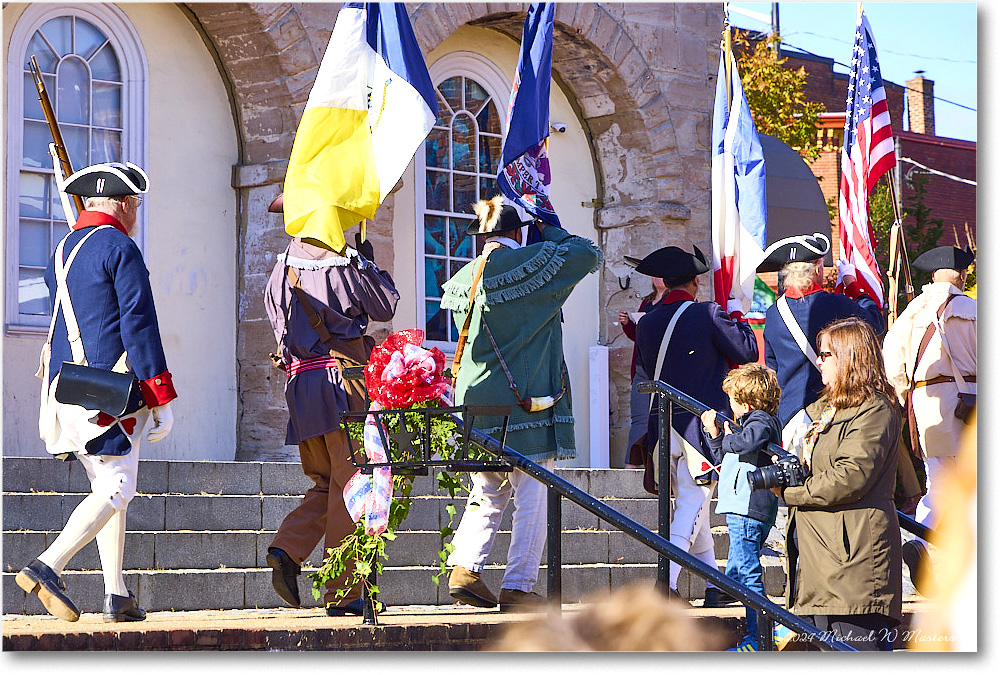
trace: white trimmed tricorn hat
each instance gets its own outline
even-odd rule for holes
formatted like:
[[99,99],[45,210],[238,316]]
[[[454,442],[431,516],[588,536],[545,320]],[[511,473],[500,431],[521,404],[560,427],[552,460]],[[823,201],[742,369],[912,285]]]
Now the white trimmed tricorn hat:
[[518,229],[525,225],[517,208],[506,203],[502,195],[498,195],[489,200],[481,200],[472,207],[477,216],[477,220],[472,222],[467,229],[467,234],[483,236],[487,236]]
[[142,194],[148,192],[149,182],[148,177],[140,167],[131,163],[103,163],[90,166],[73,173],[65,182],[65,193],[87,197],[117,197]]
[[756,272],[778,272],[787,264],[797,262],[810,262],[822,258],[830,249],[830,242],[828,237],[821,233],[817,232],[810,235],[798,235],[784,238],[773,243],[764,251],[764,259],[756,268]]

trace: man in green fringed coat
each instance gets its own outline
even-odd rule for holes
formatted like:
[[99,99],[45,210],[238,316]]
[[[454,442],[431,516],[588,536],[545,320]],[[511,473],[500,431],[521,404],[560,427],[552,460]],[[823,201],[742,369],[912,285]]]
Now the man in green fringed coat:
[[[556,460],[576,457],[569,377],[563,358],[561,309],[575,285],[602,264],[602,252],[590,241],[536,219],[542,242],[522,247],[522,223],[517,210],[498,197],[475,205],[478,221],[472,223],[467,233],[487,239],[481,256],[466,265],[445,284],[441,307],[453,311],[456,322],[468,336],[459,342],[456,404],[511,405],[506,445],[551,470]],[[480,577],[504,510],[513,492],[515,507],[510,547],[499,599],[500,611],[519,611],[543,601],[531,591],[537,579],[546,528],[545,486],[519,471],[508,473],[485,472],[472,474],[473,485],[468,504],[452,543],[456,547],[447,561],[453,568],[449,583],[450,594],[459,601],[481,607],[495,607],[498,601]],[[476,426],[488,434],[499,434],[503,418],[476,417]],[[470,317],[470,295],[474,297]]]

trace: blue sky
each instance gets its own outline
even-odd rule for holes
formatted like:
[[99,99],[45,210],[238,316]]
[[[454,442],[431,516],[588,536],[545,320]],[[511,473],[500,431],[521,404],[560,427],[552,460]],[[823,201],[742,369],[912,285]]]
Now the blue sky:
[[[924,77],[934,81],[936,135],[968,140],[977,140],[977,4],[969,2],[866,2],[863,6],[875,36],[883,77],[900,85],[913,77],[916,70],[924,70]],[[780,31],[786,47],[797,47],[842,63],[849,63],[857,14],[857,2],[780,2],[779,7]],[[733,26],[770,31],[770,22],[765,24],[737,13],[733,8],[741,8],[770,17],[772,3],[752,2],[731,2],[730,21]],[[847,66],[834,65],[835,72],[848,73]],[[892,119],[893,128],[904,128],[903,121]],[[972,109],[968,109],[952,104],[957,103]]]

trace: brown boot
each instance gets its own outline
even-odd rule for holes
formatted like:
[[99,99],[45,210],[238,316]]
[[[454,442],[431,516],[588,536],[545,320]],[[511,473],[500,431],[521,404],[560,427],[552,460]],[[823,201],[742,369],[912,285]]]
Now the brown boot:
[[479,573],[471,571],[461,566],[455,566],[449,578],[449,594],[458,601],[477,607],[490,608],[497,606],[497,599],[482,580]]
[[499,604],[501,612],[535,612],[544,610],[547,600],[534,592],[528,592],[512,589],[501,588]]

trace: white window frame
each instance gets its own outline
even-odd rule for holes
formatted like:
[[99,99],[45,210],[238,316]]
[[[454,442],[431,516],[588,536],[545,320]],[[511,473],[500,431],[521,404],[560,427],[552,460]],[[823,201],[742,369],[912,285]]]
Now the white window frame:
[[[455,51],[442,57],[428,68],[430,78],[435,89],[444,81],[457,75],[473,79],[485,89],[496,102],[503,138],[507,138],[508,116],[507,104],[513,84],[496,64],[482,56],[471,52]],[[424,219],[426,211],[426,156],[423,143],[415,155],[415,189],[416,239],[415,254],[417,325],[423,329],[426,325],[425,266],[424,253]],[[455,343],[448,341],[425,340],[426,346],[436,346],[447,354],[454,353]]]
[[[29,3],[13,28],[7,56],[7,156],[5,230],[5,335],[46,335],[50,320],[48,316],[19,314],[18,292],[19,244],[20,227],[19,200],[10,196],[19,194],[19,180],[23,150],[23,107],[24,103],[23,70],[28,45],[35,32],[50,19],[72,16],[86,20],[103,32],[114,49],[120,65],[123,85],[122,100],[122,157],[145,168],[148,164],[148,64],[139,36],[126,14],[117,6],[109,4],[61,4]],[[136,241],[141,251],[146,251],[147,207],[138,212]]]

